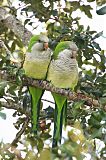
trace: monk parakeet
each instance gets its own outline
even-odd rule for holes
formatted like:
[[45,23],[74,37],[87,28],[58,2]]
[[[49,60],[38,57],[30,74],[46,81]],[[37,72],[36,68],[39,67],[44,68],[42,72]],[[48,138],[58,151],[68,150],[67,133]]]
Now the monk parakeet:
[[[25,69],[25,74],[29,77],[31,77],[37,79],[45,79],[46,77],[47,72],[49,64],[50,64],[51,56],[51,51],[48,47],[48,44],[49,40],[47,36],[43,34],[39,35],[36,35],[31,38],[29,44],[28,48],[28,52],[26,54],[25,60],[23,65],[24,71]],[[38,126],[38,122],[40,107],[41,98],[44,92],[44,90],[37,88],[33,87],[29,87],[29,91],[31,96],[31,111],[32,127],[32,131],[35,135],[37,134]]]
[[[70,41],[63,41],[65,42],[60,42],[56,47],[53,55],[54,57],[54,58],[51,62],[49,68],[47,79],[49,81],[56,87],[58,88],[62,88],[69,89],[69,88],[73,90],[76,85],[77,85],[78,79],[78,70],[76,58],[76,54],[78,49],[75,43]],[[62,126],[64,119],[66,115],[65,116],[66,112],[65,114],[66,107],[65,109],[67,103],[67,99],[66,98],[55,93],[52,93],[53,96],[55,101],[55,112],[54,129],[53,142],[52,146],[55,147],[56,147],[58,142],[61,142]]]

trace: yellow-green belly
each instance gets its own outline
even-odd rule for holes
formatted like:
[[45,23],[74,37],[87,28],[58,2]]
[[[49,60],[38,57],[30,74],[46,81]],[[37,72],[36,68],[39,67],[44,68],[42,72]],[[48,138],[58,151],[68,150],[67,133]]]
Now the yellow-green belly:
[[78,73],[77,72],[75,73],[67,73],[69,74],[63,73],[64,74],[60,73],[62,74],[57,73],[53,74],[49,77],[48,78],[49,82],[50,80],[51,82],[55,87],[62,88],[68,88],[75,89],[73,88],[77,85],[78,79]]
[[43,60],[39,61],[25,61],[23,67],[25,71],[25,74],[29,77],[31,77],[37,79],[45,79],[48,67],[49,63],[50,60],[41,61]]
[[62,88],[68,88],[75,89],[73,88],[77,85],[78,79],[78,69],[76,65],[74,68],[70,67],[64,68],[64,65],[59,65],[58,68],[55,64],[53,67],[52,63],[49,68],[47,80],[51,82],[55,87]]

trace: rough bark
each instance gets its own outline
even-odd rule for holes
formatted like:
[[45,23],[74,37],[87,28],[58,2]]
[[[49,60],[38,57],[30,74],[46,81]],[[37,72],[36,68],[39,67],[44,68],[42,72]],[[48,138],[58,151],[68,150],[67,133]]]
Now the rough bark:
[[8,12],[5,8],[1,7],[0,8],[0,20],[2,24],[3,22],[3,25],[9,29],[14,32],[14,34],[20,38],[25,46],[28,44],[28,40],[31,38],[32,34],[30,31],[29,31],[22,25],[20,21],[16,19],[16,17],[8,13]]

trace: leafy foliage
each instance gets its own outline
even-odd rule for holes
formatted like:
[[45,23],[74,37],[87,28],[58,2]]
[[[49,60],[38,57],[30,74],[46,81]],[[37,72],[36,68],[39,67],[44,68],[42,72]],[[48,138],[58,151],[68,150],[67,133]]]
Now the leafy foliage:
[[96,0],[97,5],[101,5],[100,6],[106,3],[106,0]]
[[[98,33],[96,31],[92,31],[89,25],[85,30],[84,25],[80,25],[80,17],[72,15],[79,10],[85,14],[88,18],[92,18],[91,9],[92,11],[91,3],[95,0],[87,0],[88,3],[80,1],[64,1],[66,5],[62,6],[60,0],[51,1],[53,0],[43,1],[36,0],[36,4],[34,0],[31,1],[27,0],[20,0],[20,7],[19,7],[21,15],[27,16],[24,22],[25,27],[26,25],[33,26],[34,22],[32,21],[33,17],[43,24],[44,23],[48,32],[48,36],[50,39],[50,48],[54,50],[58,42],[65,40],[70,40],[74,41],[77,45],[79,49],[77,58],[78,64],[80,70],[79,75],[79,81],[76,90],[77,90],[83,93],[87,96],[89,96],[99,101],[99,107],[90,106],[81,100],[69,102],[68,106],[67,117],[68,119],[67,124],[72,128],[67,134],[67,139],[63,138],[64,142],[63,144],[51,152],[51,148],[47,144],[47,148],[43,145],[52,141],[51,134],[51,126],[53,119],[54,109],[49,105],[44,111],[42,103],[41,107],[41,111],[39,125],[39,135],[37,138],[33,137],[30,133],[31,129],[30,124],[30,120],[29,122],[23,134],[24,136],[23,140],[16,140],[12,147],[7,144],[0,143],[0,158],[5,159],[11,159],[15,160],[20,158],[22,153],[26,153],[25,154],[24,160],[31,159],[37,159],[44,160],[44,156],[47,159],[53,158],[64,159],[72,159],[72,157],[76,157],[78,160],[83,159],[86,154],[90,155],[92,159],[105,159],[106,151],[106,107],[106,57],[105,53],[99,45],[96,40],[98,38],[102,35],[102,32]],[[30,99],[27,88],[23,87],[19,77],[23,75],[23,70],[21,69],[22,61],[18,62],[11,58],[10,54],[5,49],[1,47],[0,50],[0,69],[4,74],[8,73],[16,76],[17,83],[11,83],[11,81],[0,81],[0,100],[4,99],[8,103],[18,104],[16,105],[21,107],[16,111],[14,110],[13,118],[14,117],[18,116],[17,122],[13,125],[17,130],[21,130],[22,126],[25,122],[27,117],[30,119]],[[14,58],[14,53],[22,56],[23,58],[24,52],[24,47],[20,39],[10,30],[4,26],[2,22],[0,22],[0,39],[3,40],[7,48],[11,53]],[[10,13],[17,17],[17,11],[19,10],[12,6],[11,1],[8,1],[7,5],[9,8]],[[98,144],[96,142],[98,139],[103,145],[102,149],[97,153],[97,148]],[[1,111],[4,107],[0,104],[0,118],[6,118],[5,114]],[[17,150],[18,143],[22,144],[24,149]],[[23,1],[25,3],[24,7],[21,7]],[[29,16],[32,11],[33,15]],[[57,152],[61,150],[61,154]]]

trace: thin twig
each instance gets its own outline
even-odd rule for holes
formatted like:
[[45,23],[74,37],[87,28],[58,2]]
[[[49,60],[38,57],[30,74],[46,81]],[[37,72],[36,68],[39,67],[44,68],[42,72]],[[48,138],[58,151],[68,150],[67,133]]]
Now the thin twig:
[[55,103],[49,100],[41,98],[43,99],[40,100],[44,101],[54,104],[55,104]]
[[29,119],[30,118],[26,117],[25,121],[22,126],[20,131],[17,133],[15,139],[12,141],[11,146],[15,146],[13,145],[16,144],[19,140],[21,137],[21,136],[25,131],[27,127],[29,120]]

